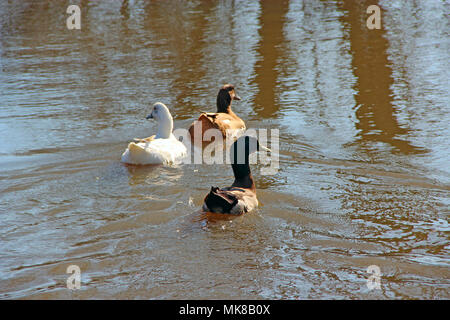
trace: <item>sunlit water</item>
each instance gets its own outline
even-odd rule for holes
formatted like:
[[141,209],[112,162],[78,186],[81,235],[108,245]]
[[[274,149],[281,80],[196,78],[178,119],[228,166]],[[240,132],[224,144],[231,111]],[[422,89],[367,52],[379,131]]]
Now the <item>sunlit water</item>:
[[[0,1],[0,298],[90,299],[99,298],[187,299],[235,298],[294,299],[450,299],[449,217],[450,192],[449,81],[450,72],[449,1],[382,1],[382,30],[368,30],[365,23],[369,1],[192,1],[188,3],[173,1],[79,1],[82,17],[81,31],[66,29],[66,2]],[[252,166],[261,205],[257,211],[234,218],[204,215],[199,211],[204,197],[212,185],[228,186],[233,178],[229,165],[182,165],[170,167],[125,167],[119,157],[133,137],[147,137],[156,131],[156,123],[144,120],[153,102],[162,101],[172,110],[176,128],[187,128],[201,110],[214,111],[218,88],[229,81],[243,99],[232,106],[250,128],[280,129],[280,170],[274,175],[260,175],[260,165]],[[81,290],[73,291],[66,288],[66,268],[74,263],[82,269]],[[376,264],[381,270],[381,290],[367,288],[367,267]]]

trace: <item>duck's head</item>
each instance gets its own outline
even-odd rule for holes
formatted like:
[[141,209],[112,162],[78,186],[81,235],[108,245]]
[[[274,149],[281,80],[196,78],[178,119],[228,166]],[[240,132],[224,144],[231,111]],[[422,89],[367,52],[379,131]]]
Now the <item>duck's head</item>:
[[172,120],[172,117],[169,110],[167,106],[160,102],[158,102],[153,105],[151,113],[145,118],[148,119],[154,119],[158,121],[168,120],[168,119]]
[[226,85],[222,86],[218,93],[217,100],[217,112],[229,112],[228,108],[232,107],[231,106],[231,102],[234,100],[241,100],[241,99],[237,94],[233,85],[229,84],[224,84]]
[[167,106],[160,102],[158,102],[153,105],[151,113],[145,119],[155,119],[158,123],[158,131],[156,137],[159,138],[168,138],[172,132],[173,126],[173,119],[169,110]]
[[262,151],[266,151],[271,152],[271,150],[259,143],[257,138],[251,136],[245,135],[236,140],[233,144],[230,151],[231,153],[231,159],[233,164],[248,164],[249,155],[255,152]]

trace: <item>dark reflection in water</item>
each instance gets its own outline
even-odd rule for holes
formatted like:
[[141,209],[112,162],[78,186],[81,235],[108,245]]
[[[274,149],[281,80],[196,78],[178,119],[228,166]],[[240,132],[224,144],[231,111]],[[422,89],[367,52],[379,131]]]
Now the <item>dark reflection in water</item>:
[[[366,23],[368,1],[154,1],[81,1],[82,30],[66,30],[66,3],[59,1],[0,1],[0,248],[0,298],[95,298],[224,299],[231,298],[272,299],[319,298],[340,299],[449,299],[449,182],[450,140],[447,133],[450,120],[448,81],[449,67],[448,3],[436,0],[409,2],[398,0],[381,1],[383,30],[367,30]],[[261,164],[252,166],[260,202],[259,209],[247,215],[230,218],[200,213],[202,202],[211,186],[229,186],[233,180],[231,167],[227,164],[138,167],[125,166],[118,161],[130,140],[155,134],[156,122],[144,120],[152,103],[159,101],[166,103],[174,116],[174,128],[187,128],[200,111],[214,111],[218,87],[230,81],[243,99],[233,104],[233,110],[252,128],[280,129],[280,170],[274,175],[261,175]],[[75,263],[82,269],[82,290],[73,292],[66,289],[66,268]],[[367,267],[376,264],[382,269],[381,290],[367,289]]]
[[129,5],[129,1],[127,0],[123,0],[120,8],[120,12],[123,18],[124,29],[126,30],[126,22],[130,17]]
[[[152,56],[146,57],[152,64],[156,62],[159,67],[163,66],[164,69],[171,72],[176,75],[171,81],[171,92],[175,101],[183,105],[191,97],[193,92],[202,92],[207,89],[197,80],[203,78],[205,74],[205,66],[202,62],[205,43],[203,38],[208,24],[207,18],[214,7],[214,2],[207,2],[195,1],[185,2],[175,1],[160,3],[151,1],[146,3],[144,10],[145,14],[144,29],[150,31],[151,37],[149,40],[152,47],[156,44],[157,52],[152,52]],[[195,109],[188,105],[185,112],[192,113]],[[226,11],[219,7],[219,11]]]
[[357,80],[355,85],[356,115],[357,119],[356,128],[360,130],[358,134],[360,137],[359,141],[364,144],[378,141],[389,144],[399,152],[407,154],[424,152],[424,149],[413,146],[402,136],[411,130],[399,125],[397,118],[397,111],[392,102],[393,95],[391,89],[394,82],[386,51],[389,45],[385,35],[385,29],[367,29],[366,20],[369,15],[364,11],[373,3],[369,1],[355,1],[349,0],[342,3],[342,7],[346,13],[342,17],[343,23],[348,26],[352,57],[352,67]]
[[261,10],[260,21],[261,27],[259,31],[260,37],[259,47],[257,50],[259,58],[255,66],[256,75],[255,80],[258,92],[254,101],[254,109],[258,116],[265,118],[272,117],[277,110],[280,104],[277,100],[276,91],[278,83],[278,76],[279,72],[278,67],[280,63],[281,53],[281,45],[284,41],[283,27],[289,3],[287,0],[280,1],[261,1]]

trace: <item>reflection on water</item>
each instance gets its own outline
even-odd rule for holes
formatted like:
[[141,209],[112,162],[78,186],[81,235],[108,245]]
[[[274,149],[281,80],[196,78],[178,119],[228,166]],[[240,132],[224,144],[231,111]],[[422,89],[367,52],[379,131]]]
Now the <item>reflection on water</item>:
[[[82,30],[66,30],[65,3],[28,1],[0,2],[0,194],[0,247],[0,298],[223,298],[264,298],[449,299],[449,189],[449,64],[448,3],[440,1],[382,1],[382,30],[368,30],[365,25],[367,1],[188,1],[123,1],[103,2],[81,1]],[[156,131],[156,123],[144,120],[153,102],[162,101],[171,109],[176,127],[188,127],[201,111],[214,111],[217,89],[224,83],[233,83],[242,100],[232,105],[235,112],[245,120],[248,128],[276,128],[280,130],[280,169],[276,175],[261,176],[261,163],[253,167],[261,208],[241,217],[224,217],[199,212],[204,198],[211,186],[227,186],[233,181],[230,165],[193,165],[137,167],[122,165],[119,160],[130,139],[148,136]],[[82,270],[82,290],[71,292],[65,287],[67,266],[77,264]],[[366,285],[368,265],[378,265],[382,271],[381,290],[369,291]]]
[[357,81],[355,86],[356,114],[357,120],[356,127],[359,131],[358,135],[362,137],[364,141],[374,146],[374,142],[383,142],[392,146],[398,151],[408,154],[417,152],[422,149],[413,146],[402,137],[410,130],[399,125],[397,118],[397,109],[393,106],[391,88],[394,81],[391,68],[388,61],[387,49],[389,44],[385,36],[385,29],[376,30],[368,30],[361,16],[372,2],[368,1],[359,1],[356,5],[358,10],[350,10],[355,4],[348,1],[343,3],[343,9],[349,13],[342,17],[344,24],[348,26],[352,57],[352,65]]
[[276,91],[278,80],[278,72],[277,68],[281,51],[281,46],[284,40],[283,27],[289,3],[287,0],[281,1],[265,1],[261,2],[260,26],[260,39],[257,51],[259,59],[255,67],[255,81],[258,86],[257,88],[258,92],[254,100],[254,109],[259,117],[268,118],[273,117],[279,106],[276,95]]

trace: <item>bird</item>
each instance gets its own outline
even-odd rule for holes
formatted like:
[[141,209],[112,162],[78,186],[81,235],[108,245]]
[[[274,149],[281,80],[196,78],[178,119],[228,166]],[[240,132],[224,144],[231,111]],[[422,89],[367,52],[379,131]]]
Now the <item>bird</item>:
[[184,144],[175,137],[172,132],[173,128],[173,118],[167,106],[160,102],[156,102],[153,106],[151,113],[145,119],[155,119],[158,123],[157,134],[144,139],[134,139],[135,141],[129,143],[127,148],[122,155],[121,160],[123,163],[136,165],[159,164],[173,164],[177,162],[187,155],[187,150]]
[[[245,122],[232,111],[231,106],[233,100],[242,100],[237,94],[233,85],[229,84],[225,84],[220,89],[217,96],[217,113],[202,112],[197,121],[194,121],[189,128],[190,137],[193,144],[198,147],[204,147],[216,140],[215,139],[207,140],[204,135],[208,129],[214,129],[219,130],[219,134],[221,134],[224,142],[227,138],[227,129],[228,131],[228,138],[235,140],[236,139],[245,132],[246,127]],[[197,133],[201,133],[201,136],[197,137]]]
[[230,187],[220,188],[212,186],[209,192],[204,199],[202,210],[206,212],[220,213],[238,215],[251,211],[258,206],[258,202],[256,194],[256,189],[249,165],[249,155],[257,151],[264,150],[270,152],[270,149],[260,144],[257,138],[246,135],[243,135],[234,142],[230,149],[230,158],[232,162],[232,168],[235,179],[233,183]]

